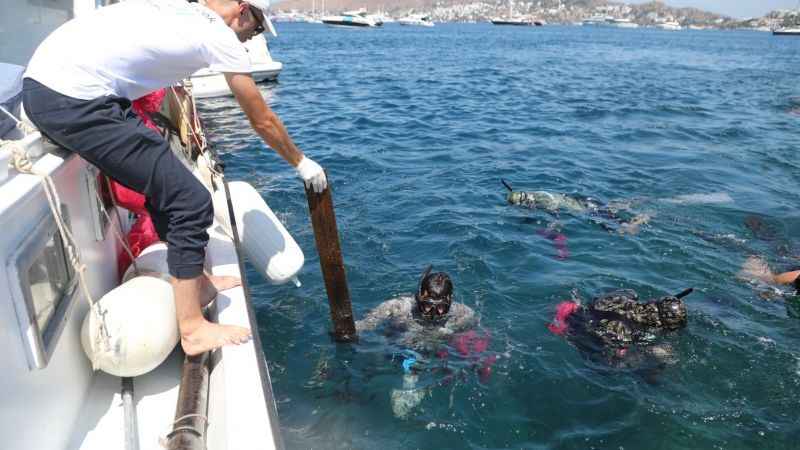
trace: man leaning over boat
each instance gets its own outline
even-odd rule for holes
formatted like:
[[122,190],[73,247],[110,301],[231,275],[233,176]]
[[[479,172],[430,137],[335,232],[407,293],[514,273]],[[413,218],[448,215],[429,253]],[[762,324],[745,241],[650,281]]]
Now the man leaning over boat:
[[[211,323],[204,318],[201,308],[208,300],[208,292],[225,280],[210,278],[204,272],[205,249],[209,238],[207,229],[213,222],[213,207],[209,192],[176,157],[163,137],[143,124],[131,109],[131,100],[175,84],[200,69],[207,68],[224,73],[227,82],[254,129],[268,145],[296,169],[305,183],[319,193],[327,187],[324,169],[298,150],[280,120],[264,101],[252,78],[249,58],[242,43],[264,31],[267,0],[208,0],[193,4],[182,0],[131,0],[97,10],[65,23],[44,40],[36,50],[25,73],[23,101],[27,115],[45,136],[61,146],[76,153],[122,184],[147,196],[147,206],[159,236],[168,246],[167,259],[173,287],[182,347],[187,354],[194,355],[226,345],[247,342],[252,334],[248,328]],[[131,24],[148,25],[145,33],[131,33]]]

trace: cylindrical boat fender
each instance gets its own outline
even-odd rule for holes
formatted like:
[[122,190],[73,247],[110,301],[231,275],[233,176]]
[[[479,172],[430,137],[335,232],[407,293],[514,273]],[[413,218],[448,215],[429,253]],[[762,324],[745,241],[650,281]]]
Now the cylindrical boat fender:
[[[228,184],[241,244],[248,259],[271,284],[282,284],[293,280],[304,264],[304,255],[299,246],[253,186],[245,182],[235,181]],[[224,189],[220,189],[213,196],[215,217],[229,236],[233,236],[228,214],[228,206]]]
[[[98,301],[100,309],[104,312],[100,318],[90,310],[84,320],[81,333],[81,340],[83,348],[89,358],[96,362],[97,368],[109,374],[121,377],[135,377],[146,373],[156,368],[167,358],[179,341],[179,334],[172,286],[165,280],[150,276],[139,276],[128,281],[107,293]],[[101,342],[100,332],[104,325],[108,335],[108,348],[106,352],[93,343]]]
[[[158,242],[149,246],[140,253],[135,260],[135,264],[141,274],[149,272],[165,275],[169,275],[167,260],[167,244],[163,242]],[[124,283],[132,279],[137,276],[133,263],[128,268],[124,274],[122,282]]]

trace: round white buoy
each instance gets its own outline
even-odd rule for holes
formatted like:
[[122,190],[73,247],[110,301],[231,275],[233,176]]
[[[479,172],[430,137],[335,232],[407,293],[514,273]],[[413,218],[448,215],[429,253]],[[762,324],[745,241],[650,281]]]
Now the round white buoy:
[[[102,319],[93,315],[91,311],[87,314],[82,326],[81,340],[84,350],[90,359],[96,359],[98,368],[109,374],[122,377],[134,377],[149,372],[161,364],[168,356],[179,341],[179,335],[172,287],[169,282],[150,276],[139,276],[126,282],[109,292],[99,300],[100,309],[105,312]],[[105,352],[97,345],[93,346],[93,342],[102,342],[98,338],[102,324],[105,325],[109,338],[109,351]]]
[[[144,249],[135,260],[136,266],[142,273],[150,272],[169,275],[167,260],[167,244],[164,242],[157,242]],[[123,283],[137,276],[132,263],[126,271],[123,277]]]
[[[228,184],[242,247],[248,259],[271,284],[282,284],[294,280],[304,263],[304,255],[299,246],[253,186],[245,182],[235,181]],[[232,237],[232,232],[224,188],[213,194],[215,217],[227,234]]]

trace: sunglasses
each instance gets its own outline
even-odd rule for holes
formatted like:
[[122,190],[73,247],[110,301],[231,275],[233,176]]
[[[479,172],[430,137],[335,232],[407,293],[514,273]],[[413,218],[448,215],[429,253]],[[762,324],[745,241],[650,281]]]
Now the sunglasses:
[[248,4],[249,9],[251,14],[254,18],[257,23],[256,27],[253,31],[253,35],[257,35],[263,33],[265,30],[265,28],[262,20],[260,20],[258,15],[254,9],[253,6]]

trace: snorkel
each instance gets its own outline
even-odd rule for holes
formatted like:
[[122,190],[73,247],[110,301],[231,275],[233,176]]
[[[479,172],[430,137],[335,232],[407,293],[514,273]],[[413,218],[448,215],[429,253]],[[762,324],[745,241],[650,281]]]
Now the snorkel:
[[501,179],[501,183],[508,189],[509,193],[507,197],[508,204],[519,205],[523,200],[524,196],[522,192],[514,192],[513,188],[503,179]]
[[429,265],[423,273],[420,278],[415,298],[418,312],[425,322],[439,322],[448,314],[452,301],[452,292],[453,288],[452,283],[448,275],[443,272],[439,272],[431,274],[432,266]]
[[687,312],[685,304],[682,299],[693,292],[693,288],[689,288],[673,296],[668,296],[661,299],[656,302],[658,309],[659,319],[664,328],[671,330],[676,330],[685,327],[687,323]]

